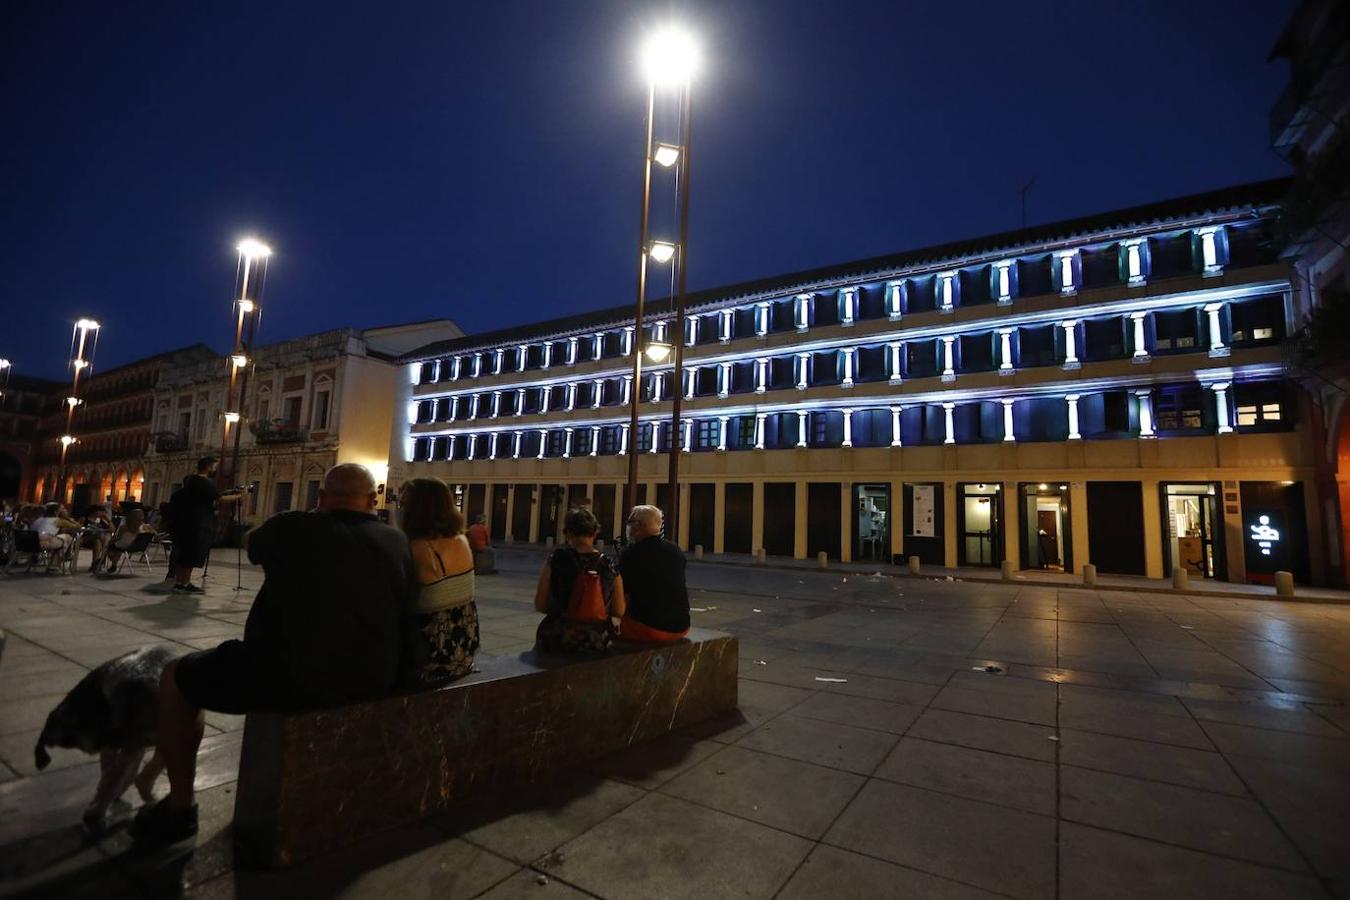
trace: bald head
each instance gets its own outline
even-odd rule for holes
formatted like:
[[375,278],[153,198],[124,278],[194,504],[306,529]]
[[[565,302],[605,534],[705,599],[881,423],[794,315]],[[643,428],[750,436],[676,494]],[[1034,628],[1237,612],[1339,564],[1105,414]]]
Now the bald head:
[[369,513],[376,506],[376,488],[373,476],[364,466],[352,463],[335,465],[326,472],[319,495],[319,510],[344,510]]

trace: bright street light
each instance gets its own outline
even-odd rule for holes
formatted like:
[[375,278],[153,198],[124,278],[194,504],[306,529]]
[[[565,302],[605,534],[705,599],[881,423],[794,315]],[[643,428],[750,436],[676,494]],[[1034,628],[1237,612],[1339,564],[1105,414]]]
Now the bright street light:
[[243,299],[238,302],[240,310],[246,314],[251,313],[255,310],[255,305],[253,301],[249,299]]
[[0,370],[4,370],[10,368],[12,364],[8,359],[0,358]]
[[64,447],[68,447],[72,444],[76,442],[76,439],[70,435],[64,435],[60,437],[60,442]]
[[248,259],[264,259],[270,256],[272,251],[269,246],[254,238],[250,237],[240,241],[236,249],[243,256]]
[[83,331],[97,330],[100,326],[97,321],[89,319],[80,319],[75,324],[76,329]]
[[646,346],[645,351],[647,358],[653,362],[658,363],[664,362],[670,355],[672,351],[672,346],[668,343],[653,340],[648,342]]
[[653,161],[665,168],[669,168],[675,164],[679,158],[680,154],[680,148],[675,145],[663,143],[658,143],[657,147],[653,156]]
[[654,241],[650,243],[649,254],[653,260],[659,263],[666,263],[674,256],[676,248],[674,244],[662,241]]
[[653,33],[643,46],[642,55],[643,68],[649,80],[655,85],[679,86],[689,82],[697,68],[699,60],[698,48],[689,33],[677,27],[665,27]]
[[225,422],[233,424],[238,422],[240,419],[240,414],[237,412],[224,412],[223,415]]
[[231,357],[232,364],[237,368],[242,368],[248,365],[248,359],[246,355],[242,354],[236,354]]

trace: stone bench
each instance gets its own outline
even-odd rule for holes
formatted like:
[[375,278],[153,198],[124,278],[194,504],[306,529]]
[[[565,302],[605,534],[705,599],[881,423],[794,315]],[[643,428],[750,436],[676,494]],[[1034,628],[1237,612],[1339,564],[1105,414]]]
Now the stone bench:
[[447,810],[461,797],[484,788],[512,788],[544,781],[559,771],[734,710],[737,704],[738,640],[722,633],[694,628],[684,642],[649,648],[620,648],[607,656],[590,658],[537,656],[532,652],[513,657],[479,656],[475,673],[438,690],[399,696],[341,708],[295,714],[253,713],[245,721],[233,831],[242,864],[259,867],[284,866]]

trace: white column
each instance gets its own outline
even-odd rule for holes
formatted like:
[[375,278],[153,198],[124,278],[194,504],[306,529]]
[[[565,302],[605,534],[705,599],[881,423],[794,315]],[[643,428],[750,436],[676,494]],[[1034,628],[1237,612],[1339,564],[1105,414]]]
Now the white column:
[[547,443],[547,439],[548,433],[546,429],[540,429],[539,432],[540,437],[539,448],[537,456],[538,459],[543,459],[545,456],[545,451]]
[[725,416],[719,416],[718,440],[717,451],[725,451],[727,448],[727,425],[730,417]]
[[664,379],[664,373],[653,373],[653,389],[651,402],[656,403],[661,402]]
[[766,413],[756,413],[755,428],[755,449],[761,450],[765,449]]
[[667,335],[668,323],[665,320],[654,322],[654,337],[657,342],[667,342]]
[[1232,349],[1224,345],[1223,340],[1221,314],[1225,304],[1221,302],[1205,304],[1204,309],[1208,316],[1208,324],[1210,343],[1208,355],[1212,358],[1228,357]]
[[472,376],[476,378],[481,376],[482,372],[482,362],[483,356],[481,352],[477,352],[473,354]]
[[528,345],[519,345],[517,349],[517,372],[524,372],[526,368],[528,349]]
[[475,419],[478,417],[479,409],[479,395],[473,394],[470,398],[470,404],[469,419]]
[[797,410],[798,426],[798,438],[795,446],[801,448],[807,446],[807,421],[808,413],[804,410]]
[[630,434],[630,427],[629,423],[622,423],[621,426],[619,455],[626,455],[628,451]]
[[725,398],[729,396],[731,377],[732,375],[730,362],[724,362],[719,364],[718,375],[718,398]]
[[937,274],[936,289],[938,310],[943,313],[951,313],[954,309],[957,272],[945,272]]
[[595,379],[593,383],[593,394],[591,408],[596,409],[600,408],[603,399],[604,379]]
[[453,421],[457,419],[460,399],[459,395],[450,397],[450,420]]
[[698,330],[698,322],[699,316],[690,314],[685,317],[685,331],[684,340],[686,346],[695,346]]
[[681,448],[682,452],[691,452],[692,428],[692,420],[688,418],[684,418],[681,422],[682,433],[681,444]]
[[549,412],[550,397],[552,392],[550,386],[543,386],[540,391],[540,409],[539,414],[543,415]]
[[844,288],[839,290],[839,310],[840,324],[844,326],[852,326],[855,322],[856,316],[857,288]]
[[1225,382],[1210,385],[1215,394],[1216,408],[1216,414],[1218,425],[1217,430],[1220,435],[1233,432],[1228,399],[1228,391],[1231,385]]
[[493,374],[502,374],[504,363],[504,350],[499,348],[493,351]]
[[886,305],[888,317],[894,321],[902,318],[903,310],[904,283],[900,281],[887,283],[886,290]]
[[767,388],[767,371],[769,362],[767,358],[758,358],[755,363],[756,367],[756,385],[755,389],[756,393],[765,393]]
[[499,390],[492,392],[491,417],[496,419],[500,414],[500,405],[502,392]]
[[567,350],[566,365],[575,365],[578,359],[578,338],[574,337],[567,338]]
[[794,308],[795,312],[795,324],[798,331],[804,331],[808,330],[810,317],[810,305],[812,298],[812,294],[797,294]]
[[944,411],[944,444],[955,444],[954,429],[954,410],[955,404],[950,402],[941,404]]
[[844,387],[850,387],[854,386],[854,355],[857,348],[846,348],[841,351],[842,355],[843,369],[843,378],[841,384]]
[[903,411],[903,406],[892,406],[890,409],[892,421],[891,422],[892,434],[891,447],[902,447],[901,430],[901,415]]
[[1014,406],[1015,400],[1011,398],[1003,398],[1001,401],[1003,405],[1003,417],[1004,435],[1003,440],[1007,443],[1016,441],[1014,425]]
[[458,435],[449,435],[447,441],[447,448],[446,459],[454,459]]
[[1014,261],[1010,260],[995,262],[993,268],[993,287],[998,305],[1008,305],[1012,304],[1011,285],[1011,271]]
[[725,343],[731,341],[734,318],[734,312],[729,309],[724,309],[719,311],[719,341]]
[[622,386],[621,401],[620,405],[626,406],[630,404],[632,395],[633,385],[633,375],[624,375]]
[[574,411],[577,391],[577,383],[568,383],[565,387],[565,411]]
[[902,343],[898,342],[890,342],[888,346],[889,372],[889,383],[894,384],[900,384],[903,380],[903,372]]
[[951,383],[955,381],[957,376],[954,370],[954,348],[955,336],[943,336],[941,339],[943,347],[943,369],[941,377],[943,382]]
[[603,343],[604,337],[603,333],[595,333],[592,339],[592,360],[597,361],[601,359],[603,354]]
[[1060,294],[1065,295],[1076,294],[1077,286],[1075,275],[1075,261],[1078,251],[1073,249],[1066,251],[1060,251],[1055,254],[1055,260],[1058,267],[1058,273],[1060,285]]
[[498,453],[499,438],[500,436],[498,432],[492,432],[490,436],[489,455],[489,459],[496,460]]
[[1138,407],[1141,438],[1151,438],[1156,436],[1154,428],[1151,389],[1142,389],[1135,392],[1138,399]]
[[853,411],[850,407],[842,410],[843,418],[843,434],[842,447],[852,447],[852,422],[851,422]]
[[512,449],[512,459],[518,459],[520,455],[520,452],[523,439],[523,432],[519,431],[515,431],[513,434]]
[[458,380],[461,372],[461,358],[457,356],[452,360],[451,380]]
[[758,302],[755,307],[755,332],[758,337],[764,337],[768,334],[770,325],[770,303],[766,302]]
[[1011,338],[1014,328],[1000,328],[998,332],[1000,344],[1000,360],[999,371],[1000,375],[1010,375],[1015,372],[1012,360]]
[[1211,226],[1197,230],[1201,245],[1202,269],[1203,275],[1207,277],[1222,274],[1223,267],[1219,259],[1218,238],[1218,232],[1222,230],[1223,226]]
[[1145,324],[1145,318],[1149,313],[1141,311],[1131,313],[1130,317],[1133,324],[1133,341],[1134,345],[1133,356],[1133,362],[1143,363],[1149,361],[1149,355],[1146,347]]
[[650,439],[648,452],[654,454],[658,452],[661,423],[657,420],[646,424],[649,431]]
[[1138,286],[1146,283],[1146,278],[1144,273],[1143,246],[1145,239],[1139,238],[1121,242],[1126,256],[1125,266],[1129,286]]
[[695,395],[697,384],[698,366],[687,368],[685,373],[686,377],[685,382],[685,399],[693,399]]
[[797,384],[796,386],[798,390],[806,390],[808,386],[808,381],[810,353],[802,352],[797,354],[797,363],[798,367],[797,376]]
[[1077,355],[1076,336],[1077,320],[1071,320],[1060,323],[1064,331],[1065,347],[1065,360],[1062,366],[1063,370],[1075,370],[1081,368],[1081,363]]
[[589,455],[593,457],[598,455],[598,446],[600,439],[600,426],[594,424],[591,428]]
[[471,460],[475,458],[477,440],[478,434],[468,434],[467,455],[467,459]]
[[546,370],[552,365],[552,341],[546,341],[541,346],[541,369]]
[[437,359],[431,362],[432,370],[430,378],[427,382],[422,382],[420,374],[422,367],[414,363],[412,367],[414,384],[439,382],[441,378],[442,360]]
[[622,356],[628,356],[633,352],[634,340],[634,326],[625,326],[622,333]]
[[1078,403],[1081,396],[1077,394],[1071,394],[1064,397],[1067,403],[1068,413],[1068,440],[1075,440],[1081,439],[1081,435],[1079,429],[1079,416]]

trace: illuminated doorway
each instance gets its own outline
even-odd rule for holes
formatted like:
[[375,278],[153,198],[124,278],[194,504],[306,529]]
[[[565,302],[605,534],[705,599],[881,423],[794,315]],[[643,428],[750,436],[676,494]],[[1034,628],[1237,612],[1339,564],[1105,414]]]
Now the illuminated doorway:
[[1038,483],[1024,483],[1019,486],[1021,513],[1021,568],[1066,572],[1073,570],[1070,498],[1069,484],[1065,483],[1042,482]]
[[1160,486],[1163,492],[1165,563],[1168,574],[1181,567],[1194,577],[1217,578],[1225,570],[1219,500],[1219,486],[1213,483],[1164,483]]

